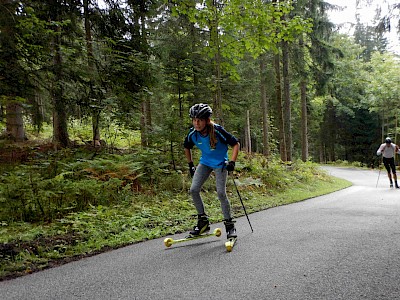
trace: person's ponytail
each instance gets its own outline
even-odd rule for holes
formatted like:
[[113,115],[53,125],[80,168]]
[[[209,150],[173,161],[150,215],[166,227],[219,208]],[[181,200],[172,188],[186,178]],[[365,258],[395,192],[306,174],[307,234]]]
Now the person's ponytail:
[[211,149],[215,149],[216,147],[217,139],[214,124],[211,120],[210,123],[206,126],[208,126],[208,130],[210,139],[210,147]]

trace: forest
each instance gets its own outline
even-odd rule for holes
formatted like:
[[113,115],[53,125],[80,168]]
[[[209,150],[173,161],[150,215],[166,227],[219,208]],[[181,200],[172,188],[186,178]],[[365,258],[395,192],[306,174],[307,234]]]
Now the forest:
[[[1,236],[0,257],[13,263],[27,261],[10,268],[2,266],[1,275],[40,266],[44,247],[49,248],[46,260],[65,256],[70,246],[81,247],[78,253],[87,253],[108,246],[113,247],[133,240],[131,231],[141,240],[186,230],[190,223],[186,219],[192,208],[190,204],[177,204],[188,195],[187,165],[183,153],[183,140],[190,127],[189,108],[196,103],[208,103],[213,109],[213,120],[226,128],[240,139],[241,150],[236,176],[240,177],[244,196],[249,198],[249,212],[282,204],[282,199],[270,199],[288,189],[311,190],[314,182],[333,183],[317,169],[314,163],[346,162],[366,166],[377,164],[376,149],[387,135],[397,142],[400,86],[400,64],[398,55],[389,51],[385,31],[396,30],[400,4],[391,6],[390,15],[383,15],[377,9],[374,24],[366,25],[358,17],[351,36],[341,33],[340,26],[329,19],[328,11],[342,9],[323,0],[41,0],[0,0],[0,9],[0,224]],[[59,222],[57,226],[44,233],[43,223]],[[97,234],[103,234],[101,246],[91,240]],[[154,204],[174,210],[174,214],[168,215]],[[112,239],[114,235],[125,239],[122,243]],[[35,241],[23,246],[17,240]],[[358,0],[358,5],[368,5],[369,1]],[[48,240],[47,236],[57,236],[56,242]],[[84,228],[89,219],[94,223]]]
[[[372,155],[384,136],[391,136],[396,142],[397,132],[399,66],[397,56],[385,50],[388,44],[383,32],[390,29],[390,18],[377,14],[375,26],[359,23],[354,25],[354,37],[340,34],[337,27],[328,17],[328,10],[341,9],[321,0],[277,1],[111,1],[75,0],[53,1],[5,1],[1,3],[0,32],[1,36],[0,125],[3,132],[1,146],[32,139],[41,132],[46,124],[52,127],[51,142],[62,148],[83,140],[97,146],[112,146],[110,126],[140,133],[141,147],[165,147],[166,151],[180,152],[182,138],[190,126],[187,110],[193,103],[205,102],[213,107],[215,121],[227,127],[239,137],[244,150],[265,155],[279,155],[284,162],[298,158],[320,162],[343,160],[370,163]],[[91,134],[77,141],[70,138],[74,121],[91,126]]]

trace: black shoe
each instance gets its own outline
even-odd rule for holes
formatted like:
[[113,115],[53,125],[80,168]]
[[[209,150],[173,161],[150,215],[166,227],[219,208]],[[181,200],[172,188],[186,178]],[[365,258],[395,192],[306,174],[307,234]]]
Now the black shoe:
[[209,231],[210,230],[209,221],[207,215],[198,215],[198,221],[197,226],[194,227],[192,231],[190,231],[190,235],[197,236]]
[[232,238],[236,238],[237,237],[236,230],[234,225],[234,221],[231,220],[233,219],[228,219],[230,220],[225,220],[224,222],[226,230],[227,236],[228,239]]
[[390,183],[390,188],[393,188],[393,183]]

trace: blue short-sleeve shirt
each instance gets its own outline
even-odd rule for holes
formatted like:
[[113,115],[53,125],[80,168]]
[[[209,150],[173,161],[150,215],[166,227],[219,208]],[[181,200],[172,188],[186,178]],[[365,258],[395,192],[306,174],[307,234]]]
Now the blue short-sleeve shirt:
[[201,153],[200,163],[208,166],[212,168],[224,168],[225,163],[228,159],[228,145],[235,146],[238,142],[237,138],[228,132],[221,126],[217,124],[214,124],[217,140],[216,146],[214,150],[210,146],[210,138],[208,133],[206,136],[201,135],[201,133],[197,131],[192,127],[186,137],[184,143],[184,148],[191,149],[195,146],[200,149]]

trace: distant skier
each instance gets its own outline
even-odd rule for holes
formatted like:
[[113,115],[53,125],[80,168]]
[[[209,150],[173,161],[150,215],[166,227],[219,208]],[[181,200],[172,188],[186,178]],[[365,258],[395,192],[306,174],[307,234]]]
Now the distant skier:
[[[383,163],[387,171],[389,180],[390,180],[390,186],[392,189],[393,185],[393,180],[394,179],[396,189],[397,188],[399,188],[398,181],[397,183],[397,178],[395,162],[394,157],[395,153],[396,153],[400,154],[400,151],[399,146],[391,142],[393,141],[388,137],[385,139],[385,143],[381,144],[378,150],[377,149],[377,154],[379,157],[382,153],[383,159]],[[393,178],[392,180],[392,175],[393,173]]]
[[[237,237],[236,231],[232,217],[230,203],[227,197],[226,190],[228,171],[233,171],[235,167],[235,162],[237,158],[239,150],[239,143],[236,137],[235,137],[221,126],[212,122],[210,118],[212,113],[211,106],[201,103],[193,105],[190,109],[189,115],[192,120],[192,127],[185,139],[184,144],[185,153],[189,166],[190,173],[193,178],[190,190],[194,204],[198,214],[198,223],[190,233],[192,235],[200,235],[210,230],[209,221],[204,208],[204,204],[200,194],[201,187],[214,170],[215,175],[217,194],[221,204],[228,239]],[[192,148],[195,146],[200,149],[201,155],[199,164],[195,167],[192,158]],[[232,146],[232,151],[231,160],[228,160],[228,146]]]

